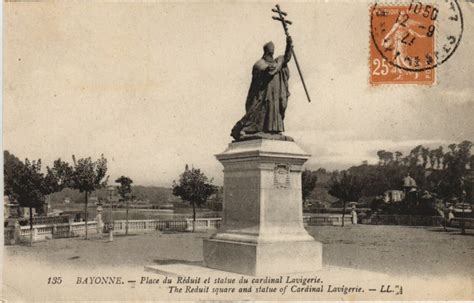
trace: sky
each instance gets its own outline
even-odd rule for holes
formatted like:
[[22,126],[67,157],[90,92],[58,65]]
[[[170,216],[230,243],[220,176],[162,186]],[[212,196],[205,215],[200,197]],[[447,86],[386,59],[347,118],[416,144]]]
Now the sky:
[[[262,56],[262,45],[271,40],[276,44],[276,53],[283,53],[285,40],[281,25],[271,19],[273,3],[239,2],[211,3],[90,3],[7,3],[4,7],[4,105],[3,146],[20,158],[42,159],[46,166],[58,157],[71,162],[71,156],[99,158],[102,153],[107,158],[111,179],[125,174],[141,185],[169,186],[183,170],[186,163],[202,169],[217,184],[222,184],[222,166],[213,156],[223,151],[231,141],[230,131],[235,122],[241,118],[251,78],[251,66]],[[419,144],[435,147],[465,140],[474,141],[474,97],[472,52],[474,40],[474,4],[461,2],[465,22],[462,41],[453,56],[437,69],[437,82],[434,86],[392,85],[377,87],[369,86],[369,21],[368,4],[364,2],[323,1],[310,3],[280,3],[293,24],[290,28],[295,50],[313,102],[307,103],[294,63],[290,62],[290,98],[285,120],[286,133],[312,156],[305,166],[309,168],[343,169],[363,162],[376,163],[376,151],[381,149],[406,152]]]

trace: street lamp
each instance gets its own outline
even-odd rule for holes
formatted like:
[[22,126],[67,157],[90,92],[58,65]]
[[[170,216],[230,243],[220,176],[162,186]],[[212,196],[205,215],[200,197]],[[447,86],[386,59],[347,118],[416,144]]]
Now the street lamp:
[[107,191],[109,195],[110,212],[109,227],[109,242],[112,242],[113,240],[113,231],[114,227],[113,214],[113,205],[112,198],[116,187],[111,185],[107,187]]

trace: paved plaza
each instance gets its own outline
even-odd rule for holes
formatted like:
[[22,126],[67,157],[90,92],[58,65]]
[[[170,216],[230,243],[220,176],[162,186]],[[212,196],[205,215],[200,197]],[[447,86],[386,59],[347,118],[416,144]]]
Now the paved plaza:
[[[449,273],[460,273],[474,275],[474,234],[461,235],[458,229],[450,229],[446,232],[437,227],[412,227],[392,226],[350,225],[343,228],[334,226],[317,226],[307,227],[310,234],[324,245],[324,264],[329,265],[368,270],[385,273],[441,275]],[[34,260],[43,264],[52,263],[67,263],[70,267],[92,268],[103,265],[108,266],[126,265],[139,267],[149,264],[168,264],[174,262],[183,262],[199,264],[202,262],[202,239],[209,237],[213,232],[204,233],[150,232],[151,233],[126,236],[115,236],[113,242],[108,242],[108,236],[94,237],[87,241],[82,238],[58,239],[35,243],[30,247],[26,245],[5,246],[5,258],[13,261],[18,258]]]
[[[396,281],[408,281],[415,278],[420,283],[427,283],[435,293],[441,290],[431,285],[451,283],[459,286],[464,293],[472,293],[472,278],[474,274],[474,234],[461,235],[459,230],[450,229],[446,232],[437,227],[415,227],[358,225],[345,227],[327,226],[314,226],[307,229],[315,239],[323,243],[323,255],[324,269],[319,273],[326,277],[340,278],[344,281],[381,280],[396,277]],[[32,247],[24,245],[6,246],[4,254],[5,262],[5,295],[18,298],[24,295],[25,280],[33,279],[38,288],[32,288],[29,292],[41,299],[41,287],[45,286],[47,278],[54,272],[65,277],[65,284],[56,288],[59,294],[68,287],[72,287],[78,276],[96,275],[100,267],[100,275],[110,274],[121,275],[126,279],[138,278],[144,275],[160,275],[145,272],[144,266],[179,264],[199,268],[202,264],[202,238],[210,237],[211,233],[175,233],[149,232],[151,233],[126,236],[116,236],[113,242],[107,242],[107,237],[95,237],[89,240],[79,238],[51,240],[44,242],[34,243]],[[66,292],[68,298],[95,295],[104,289],[80,286]],[[127,290],[108,288],[115,295],[131,295],[142,286],[138,285]],[[133,294],[145,299],[156,299],[147,287],[142,292]],[[55,291],[55,288],[48,287],[46,291]],[[297,297],[304,300],[309,297]],[[169,295],[162,289],[164,295]],[[413,296],[409,298],[424,298]]]

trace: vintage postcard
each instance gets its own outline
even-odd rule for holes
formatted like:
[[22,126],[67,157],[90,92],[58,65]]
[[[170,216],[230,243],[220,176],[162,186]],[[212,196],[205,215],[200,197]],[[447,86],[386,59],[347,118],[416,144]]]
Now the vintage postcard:
[[465,0],[333,1],[238,1],[78,1],[4,1],[3,6],[3,199],[1,301],[164,301],[195,300],[349,301],[474,300],[474,85],[474,2]]

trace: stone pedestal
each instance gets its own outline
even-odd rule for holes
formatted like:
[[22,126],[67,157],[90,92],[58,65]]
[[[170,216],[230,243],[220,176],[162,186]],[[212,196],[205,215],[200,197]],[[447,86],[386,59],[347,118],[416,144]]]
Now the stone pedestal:
[[231,143],[226,151],[215,156],[224,165],[224,200],[222,225],[216,234],[204,241],[204,257],[205,265],[212,268],[249,275],[258,275],[303,272],[319,270],[322,266],[322,245],[311,237],[304,228],[302,217],[301,171],[303,165],[310,156],[301,150],[295,142],[277,140],[258,139]]

